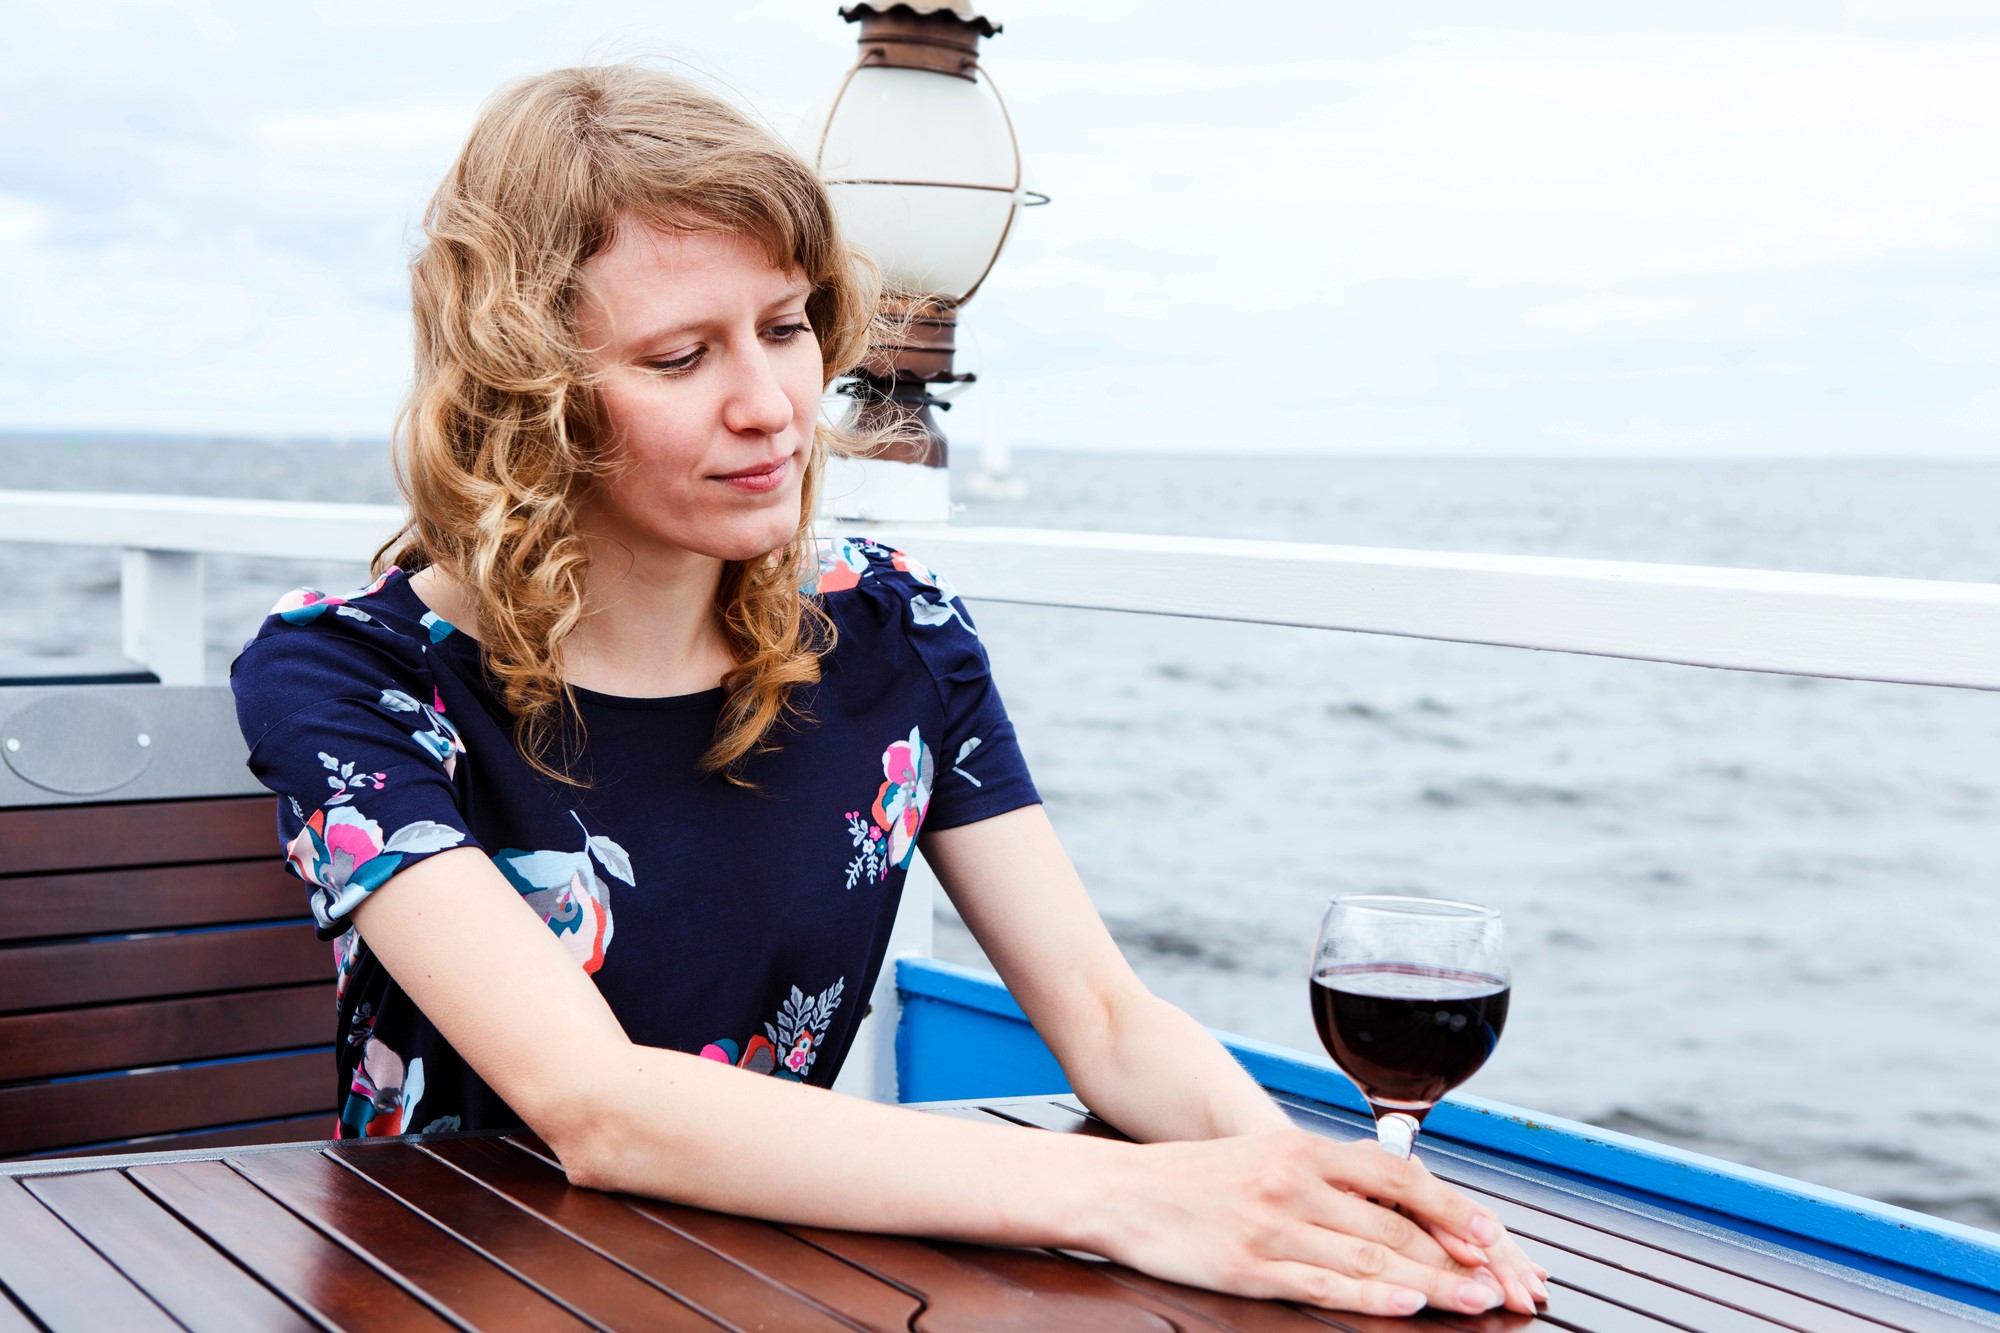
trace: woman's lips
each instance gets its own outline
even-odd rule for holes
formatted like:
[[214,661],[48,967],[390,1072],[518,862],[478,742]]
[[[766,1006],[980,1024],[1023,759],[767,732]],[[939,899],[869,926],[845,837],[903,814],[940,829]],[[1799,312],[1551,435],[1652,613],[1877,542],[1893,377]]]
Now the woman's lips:
[[771,463],[761,464],[731,474],[717,475],[714,479],[740,492],[748,494],[762,494],[778,489],[787,479],[792,458],[788,455]]

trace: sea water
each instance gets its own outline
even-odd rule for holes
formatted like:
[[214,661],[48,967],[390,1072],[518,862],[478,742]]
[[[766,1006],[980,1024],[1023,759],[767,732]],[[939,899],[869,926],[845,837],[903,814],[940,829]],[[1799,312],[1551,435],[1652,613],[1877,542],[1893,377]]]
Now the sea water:
[[[1377,891],[1474,898],[1506,913],[1515,968],[1507,1037],[1467,1090],[2000,1230],[2000,697],[1979,692],[1782,677],[1306,630],[1016,606],[973,607],[1051,814],[1105,918],[1147,983],[1213,1026],[1316,1051],[1302,980],[1324,902],[1339,892]],[[1482,461],[1159,457],[1022,451],[1025,500],[965,500],[964,521],[2000,582],[2000,463]],[[0,441],[0,484],[360,501],[392,498],[380,447],[169,442]],[[6,544],[0,533],[0,654],[116,651],[116,553]],[[278,591],[303,581],[345,589],[361,579],[354,565],[214,558],[208,563],[208,663],[216,679]],[[976,964],[979,951],[944,907],[937,952]]]

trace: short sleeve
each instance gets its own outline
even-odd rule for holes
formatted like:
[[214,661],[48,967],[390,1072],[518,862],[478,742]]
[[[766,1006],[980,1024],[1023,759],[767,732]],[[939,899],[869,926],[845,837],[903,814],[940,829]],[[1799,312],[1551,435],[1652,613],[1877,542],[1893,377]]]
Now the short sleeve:
[[471,835],[452,779],[466,753],[456,727],[447,719],[422,649],[407,637],[355,606],[338,606],[302,624],[273,615],[232,666],[231,683],[253,775],[279,796],[278,835],[290,870],[311,885],[311,907],[321,937],[332,938],[348,929],[347,917],[364,896],[402,870],[439,851],[477,844]]
[[946,719],[936,760],[931,801],[923,823],[926,829],[943,829],[969,824],[1041,801],[993,677],[987,652],[966,606],[946,578],[902,551],[887,552],[894,573],[885,571],[883,579],[905,595],[904,626],[912,646],[936,683]]

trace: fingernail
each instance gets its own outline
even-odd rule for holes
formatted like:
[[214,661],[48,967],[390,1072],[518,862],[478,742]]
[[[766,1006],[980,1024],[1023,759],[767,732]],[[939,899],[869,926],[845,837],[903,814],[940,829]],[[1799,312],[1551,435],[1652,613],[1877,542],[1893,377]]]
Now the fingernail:
[[1389,1304],[1393,1313],[1405,1315],[1414,1314],[1424,1306],[1425,1298],[1420,1291],[1408,1289],[1399,1289],[1392,1293],[1389,1299]]
[[1481,1245],[1490,1245],[1498,1241],[1500,1234],[1498,1224],[1490,1217],[1483,1214],[1476,1214],[1471,1221],[1469,1229],[1473,1240]]
[[1497,1285],[1491,1286],[1475,1281],[1469,1281],[1462,1284],[1458,1296],[1461,1306],[1472,1312],[1482,1312],[1493,1308],[1502,1302],[1504,1298]]

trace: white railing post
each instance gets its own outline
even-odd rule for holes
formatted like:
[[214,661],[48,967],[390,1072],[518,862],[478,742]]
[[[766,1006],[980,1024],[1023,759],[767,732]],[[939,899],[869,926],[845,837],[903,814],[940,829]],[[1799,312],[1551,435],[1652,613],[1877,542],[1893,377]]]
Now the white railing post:
[[920,854],[910,865],[882,967],[874,991],[865,999],[869,1008],[834,1086],[836,1091],[891,1104],[898,1100],[898,1073],[896,1040],[901,1008],[895,975],[897,959],[907,956],[930,957],[933,945],[933,909],[939,882]]
[[122,649],[125,656],[150,668],[165,685],[200,684],[204,675],[203,559],[199,552],[127,548],[122,551],[121,574]]

